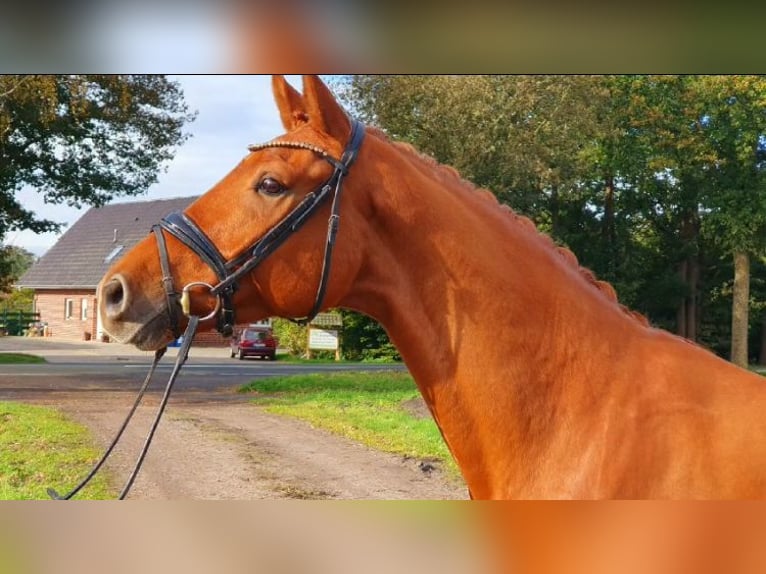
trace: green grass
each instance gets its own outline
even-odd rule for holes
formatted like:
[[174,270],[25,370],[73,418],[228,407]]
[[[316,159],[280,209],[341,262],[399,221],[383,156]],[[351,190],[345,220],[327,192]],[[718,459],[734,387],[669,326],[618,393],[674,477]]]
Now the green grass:
[[368,364],[372,363],[377,364],[384,364],[399,365],[403,363],[393,360],[376,360],[372,361],[362,360],[349,360],[343,359],[338,363],[334,358],[322,357],[309,359],[289,354],[279,354],[275,357],[277,361],[286,363],[307,364],[331,364],[335,363],[352,364]]
[[38,356],[20,353],[4,353],[0,353],[0,364],[27,364],[44,363],[46,362],[44,358]]
[[[93,446],[89,433],[85,428],[72,422],[59,412],[53,409],[16,403],[0,402],[0,500],[33,499],[48,499],[46,487],[53,487],[60,491],[65,491],[75,485],[100,455]],[[77,498],[103,499],[111,497],[105,477],[100,474]]]
[[302,357],[290,354],[279,354],[275,357],[277,361],[286,363],[309,364],[330,363],[334,363],[336,362],[334,358],[315,358],[309,359]]
[[334,373],[301,375],[260,379],[242,387],[239,392],[255,393],[254,402],[269,412],[290,416],[307,421],[315,426],[386,452],[423,459],[441,461],[450,474],[458,476],[458,470],[434,422],[430,417],[417,418],[401,405],[417,397],[419,393],[411,377],[405,373],[389,371],[370,373]]

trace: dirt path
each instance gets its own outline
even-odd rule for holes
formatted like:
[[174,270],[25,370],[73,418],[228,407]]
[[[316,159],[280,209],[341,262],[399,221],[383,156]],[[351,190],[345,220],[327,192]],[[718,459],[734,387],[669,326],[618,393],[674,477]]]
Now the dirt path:
[[[439,469],[422,471],[419,461],[382,453],[314,428],[303,422],[266,413],[251,404],[241,402],[187,400],[174,396],[158,429],[151,449],[129,497],[136,499],[251,499],[298,498],[371,499],[465,499],[468,494],[463,484],[447,478]],[[105,446],[128,410],[132,398],[122,393],[98,392],[56,396],[45,401],[90,428],[96,439]],[[147,397],[148,405],[137,412],[135,419],[107,466],[117,489],[121,487],[142,444],[157,402],[157,397]]]

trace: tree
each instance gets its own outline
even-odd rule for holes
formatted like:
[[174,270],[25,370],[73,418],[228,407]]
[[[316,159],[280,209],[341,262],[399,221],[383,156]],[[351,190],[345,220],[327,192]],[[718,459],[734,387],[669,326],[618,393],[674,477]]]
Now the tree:
[[622,113],[625,130],[624,139],[631,142],[627,148],[632,164],[628,170],[635,183],[635,194],[641,219],[647,222],[658,242],[658,255],[665,252],[665,268],[674,270],[675,276],[667,276],[661,281],[666,293],[657,300],[669,302],[675,309],[675,327],[678,334],[691,340],[697,340],[700,322],[699,282],[701,273],[700,218],[699,210],[707,183],[704,173],[712,157],[700,127],[701,107],[693,87],[693,78],[685,76],[632,76],[620,79],[625,107]]
[[[762,251],[764,219],[761,166],[763,151],[765,82],[759,78],[743,76],[633,76],[624,78],[629,96],[625,99],[626,138],[635,142],[628,148],[634,164],[629,170],[637,180],[638,197],[645,206],[643,212],[659,237],[671,264],[677,269],[679,292],[668,282],[670,299],[677,299],[676,330],[681,335],[695,341],[703,326],[704,282],[714,278],[717,283],[707,290],[717,298],[729,291],[717,272],[704,266],[717,265],[721,251],[733,256],[734,270],[732,349],[740,364],[746,364],[749,254]],[[714,342],[725,329],[719,326],[709,343]],[[714,313],[714,321],[726,320],[718,313]]]
[[347,310],[342,310],[343,323],[342,338],[342,347],[344,358],[352,360],[401,360],[398,351],[390,341],[386,332],[378,322],[363,314]]
[[0,251],[0,306],[6,311],[31,311],[33,307],[34,291],[30,289],[12,289],[13,285],[36,260],[35,255],[25,249],[15,246],[1,246]]
[[0,77],[0,238],[11,230],[29,229],[38,232],[57,231],[61,226],[57,222],[40,218],[20,204],[14,194],[26,185],[36,189],[48,203],[64,203],[78,207],[84,204],[99,206],[118,196],[131,196],[145,192],[173,156],[177,147],[189,136],[182,131],[184,124],[194,118],[185,104],[180,86],[163,76],[149,75],[9,75]]
[[12,284],[16,281],[29,269],[36,259],[35,255],[25,249],[15,246],[2,246],[0,249],[0,292],[6,292],[11,288]]
[[12,290],[10,293],[0,293],[0,307],[4,311],[17,311],[32,312],[34,305],[34,290],[24,288]]
[[608,95],[600,86],[601,78],[588,76],[353,76],[343,91],[346,101],[365,120],[384,129],[393,139],[407,141],[442,163],[453,166],[465,178],[488,189],[523,213],[535,216],[547,211],[545,218],[553,228],[556,224],[556,213],[550,214],[550,207],[575,186],[589,147],[597,131],[596,110],[592,103]]
[[703,222],[716,242],[733,257],[734,277],[732,296],[731,361],[746,368],[748,361],[748,342],[750,291],[750,260],[753,255],[762,255],[766,249],[766,141],[766,78],[751,76],[704,76],[697,79],[699,100],[706,104],[704,114],[700,120],[714,156],[708,172],[713,186],[706,199],[707,212]]
[[273,320],[273,328],[274,334],[278,341],[278,346],[283,349],[286,349],[289,354],[293,356],[300,357],[305,356],[308,342],[308,327],[293,322],[287,319],[279,318]]

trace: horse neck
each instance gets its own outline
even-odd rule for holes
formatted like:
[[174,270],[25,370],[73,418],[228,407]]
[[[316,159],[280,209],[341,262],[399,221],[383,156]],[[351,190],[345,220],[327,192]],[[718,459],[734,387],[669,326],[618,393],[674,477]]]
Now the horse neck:
[[[524,460],[556,431],[555,413],[562,413],[562,400],[584,405],[595,391],[583,381],[605,337],[627,338],[637,325],[571,262],[526,221],[503,209],[491,198],[433,167],[434,174],[414,156],[409,162],[404,152],[387,154],[398,165],[382,167],[370,181],[389,183],[370,187],[372,205],[367,240],[372,247],[352,291],[341,304],[366,313],[381,322],[400,352],[475,495],[482,496],[497,488],[486,465],[505,469],[507,475],[494,480],[507,480],[513,460],[497,460],[510,454]],[[574,376],[569,368],[579,364],[583,371]]]

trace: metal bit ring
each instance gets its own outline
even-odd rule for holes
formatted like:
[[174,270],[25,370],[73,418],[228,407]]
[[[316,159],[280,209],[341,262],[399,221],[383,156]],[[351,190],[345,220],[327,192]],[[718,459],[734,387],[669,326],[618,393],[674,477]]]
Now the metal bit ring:
[[[197,286],[206,287],[210,293],[213,291],[213,286],[204,282],[192,282],[183,287],[180,301],[183,313],[187,317],[191,316],[190,307],[191,303],[190,296],[190,288]],[[219,312],[221,308],[221,298],[219,294],[215,294],[215,298],[216,302],[215,307],[209,314],[199,319],[201,322],[215,317]]]

